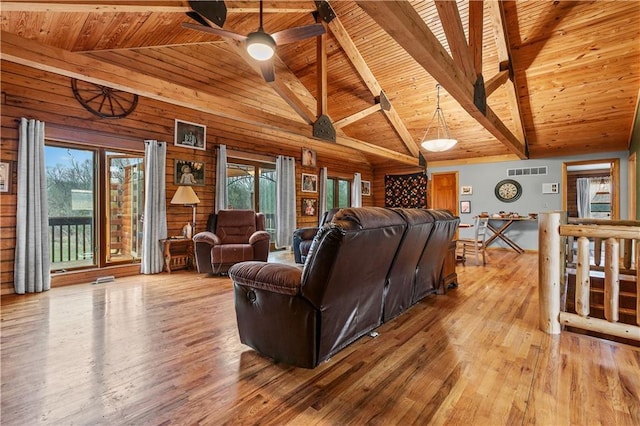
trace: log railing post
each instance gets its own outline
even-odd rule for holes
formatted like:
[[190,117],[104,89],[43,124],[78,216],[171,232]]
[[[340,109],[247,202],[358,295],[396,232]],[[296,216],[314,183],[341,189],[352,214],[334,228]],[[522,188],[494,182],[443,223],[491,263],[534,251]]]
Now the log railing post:
[[562,255],[561,240],[559,230],[562,214],[558,212],[545,212],[540,214],[539,221],[539,326],[541,330],[549,334],[561,334],[561,325],[559,320],[560,310],[561,284],[561,263],[566,262]]
[[590,312],[590,270],[589,259],[590,255],[589,250],[589,239],[584,236],[579,237],[577,243],[578,245],[576,267],[576,287],[575,300],[576,312],[583,317],[587,317]]
[[618,322],[619,318],[619,295],[620,291],[619,276],[619,241],[615,238],[607,238],[605,241],[605,271],[604,294],[604,314],[606,319],[610,322]]
[[640,327],[640,240],[635,240],[635,258],[636,280],[636,324]]

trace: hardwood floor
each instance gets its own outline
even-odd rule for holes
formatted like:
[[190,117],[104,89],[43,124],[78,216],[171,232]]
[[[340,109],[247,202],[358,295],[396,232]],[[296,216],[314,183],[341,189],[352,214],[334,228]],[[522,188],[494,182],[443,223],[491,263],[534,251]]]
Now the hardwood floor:
[[460,287],[444,295],[428,297],[401,316],[379,328],[377,338],[364,337],[312,371],[275,364],[238,342],[231,281],[227,278],[211,278],[188,271],[116,279],[113,283],[61,287],[39,295],[2,297],[1,380],[1,420],[3,425],[190,424],[311,424],[327,425],[362,424],[463,424],[467,425],[562,424],[640,424],[640,349],[571,333],[551,337],[538,330],[537,254],[518,255],[510,251],[489,250],[487,266],[458,266]]

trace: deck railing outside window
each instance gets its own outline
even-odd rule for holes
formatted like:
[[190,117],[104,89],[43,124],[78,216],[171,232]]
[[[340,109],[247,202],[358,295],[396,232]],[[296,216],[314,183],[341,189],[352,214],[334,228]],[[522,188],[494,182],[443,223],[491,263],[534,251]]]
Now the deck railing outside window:
[[51,247],[51,264],[81,261],[93,258],[93,217],[85,216],[87,217],[49,217],[49,232]]

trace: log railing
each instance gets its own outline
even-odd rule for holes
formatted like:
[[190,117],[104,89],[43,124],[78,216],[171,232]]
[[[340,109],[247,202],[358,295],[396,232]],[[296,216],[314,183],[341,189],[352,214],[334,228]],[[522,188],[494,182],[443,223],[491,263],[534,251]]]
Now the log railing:
[[[598,221],[587,223],[583,220],[578,224],[567,224],[566,213],[562,212],[540,213],[539,222],[539,277],[540,329],[550,334],[560,334],[562,324],[609,335],[640,341],[640,221]],[[618,323],[621,263],[626,271],[634,274],[636,285],[636,325]],[[592,269],[602,270],[605,276],[604,299],[604,319],[590,318],[590,273]],[[566,262],[574,262],[576,271],[575,314],[561,311],[562,292],[564,288]],[[604,265],[600,268],[600,262],[591,266],[590,247],[590,238],[596,241],[594,248],[599,246],[598,240],[604,241]],[[567,251],[567,239],[577,239],[577,252],[574,261],[573,254],[573,242]],[[620,239],[626,249],[622,259],[620,255]]]

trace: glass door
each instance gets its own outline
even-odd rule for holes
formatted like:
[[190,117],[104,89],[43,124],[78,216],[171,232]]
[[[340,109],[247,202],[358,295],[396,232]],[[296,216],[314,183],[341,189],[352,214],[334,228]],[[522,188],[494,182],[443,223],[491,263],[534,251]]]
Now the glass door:
[[144,181],[143,156],[112,152],[106,152],[107,187],[106,194],[108,198],[105,215],[106,225],[105,251],[106,257],[104,261],[108,264],[118,262],[128,262],[137,261],[141,258],[142,236],[142,221],[144,193]]

